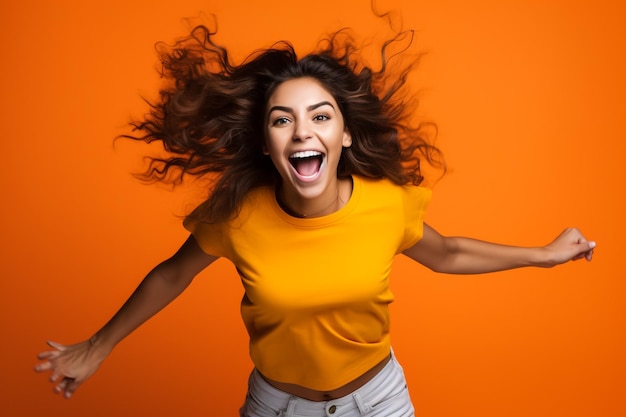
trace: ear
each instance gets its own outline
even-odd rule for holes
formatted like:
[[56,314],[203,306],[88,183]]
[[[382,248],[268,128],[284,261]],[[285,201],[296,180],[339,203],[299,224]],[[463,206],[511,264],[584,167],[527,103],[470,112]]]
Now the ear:
[[342,142],[342,146],[347,148],[351,146],[352,142],[352,138],[350,133],[348,130],[344,130]]

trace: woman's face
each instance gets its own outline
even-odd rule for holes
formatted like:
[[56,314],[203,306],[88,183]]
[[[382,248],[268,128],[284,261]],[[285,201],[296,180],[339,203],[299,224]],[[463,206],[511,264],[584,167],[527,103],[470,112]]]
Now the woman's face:
[[351,136],[345,129],[343,117],[334,98],[319,82],[312,78],[305,77],[285,81],[277,87],[267,102],[265,120],[265,151],[271,158],[283,181],[282,186],[283,197],[288,201],[326,200],[337,194],[337,170],[342,148],[351,146]]

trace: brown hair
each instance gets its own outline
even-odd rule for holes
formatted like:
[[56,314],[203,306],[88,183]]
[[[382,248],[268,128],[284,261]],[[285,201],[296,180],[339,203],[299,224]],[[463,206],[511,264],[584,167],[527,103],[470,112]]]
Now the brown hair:
[[418,59],[389,72],[387,51],[390,46],[408,36],[412,37],[412,32],[401,32],[385,43],[381,48],[382,66],[376,72],[363,63],[353,39],[347,30],[340,30],[319,43],[316,50],[299,59],[292,45],[285,41],[278,42],[270,48],[256,52],[239,65],[231,64],[228,51],[212,41],[213,34],[206,26],[196,26],[189,36],[168,47],[161,45],[159,52],[167,85],[160,92],[160,100],[150,104],[150,113],[142,120],[131,124],[141,134],[124,136],[148,142],[161,141],[168,156],[152,157],[146,171],[139,176],[145,180],[177,183],[185,176],[214,176],[214,182],[207,200],[191,215],[200,220],[210,222],[221,221],[235,214],[243,198],[256,186],[278,184],[280,178],[269,157],[263,154],[265,105],[270,95],[279,84],[287,80],[302,77],[311,77],[320,82],[336,100],[352,138],[352,146],[343,150],[337,175],[343,177],[355,174],[371,178],[387,178],[397,184],[420,184],[423,179],[421,164],[422,159],[446,170],[440,150],[428,140],[427,127],[437,128],[433,123],[411,126],[410,119],[416,106],[406,105],[406,80]]

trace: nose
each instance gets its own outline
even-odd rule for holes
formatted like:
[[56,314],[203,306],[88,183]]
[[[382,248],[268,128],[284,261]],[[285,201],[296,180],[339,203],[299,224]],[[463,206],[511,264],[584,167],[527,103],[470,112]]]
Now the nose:
[[313,135],[311,127],[306,121],[296,121],[294,126],[293,139],[295,141],[300,141],[310,139]]

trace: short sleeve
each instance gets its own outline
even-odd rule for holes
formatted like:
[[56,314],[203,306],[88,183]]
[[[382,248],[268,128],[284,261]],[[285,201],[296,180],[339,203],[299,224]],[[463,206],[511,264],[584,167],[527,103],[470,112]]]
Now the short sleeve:
[[402,192],[402,197],[404,213],[404,237],[397,253],[399,253],[415,245],[423,237],[423,231],[424,215],[432,194],[431,190],[423,187],[413,186],[404,186]]
[[223,222],[217,223],[206,223],[198,220],[187,218],[183,223],[184,228],[190,232],[193,235],[201,249],[206,253],[215,256],[224,257],[228,257],[228,246],[226,240],[227,234],[223,232],[226,226]]

